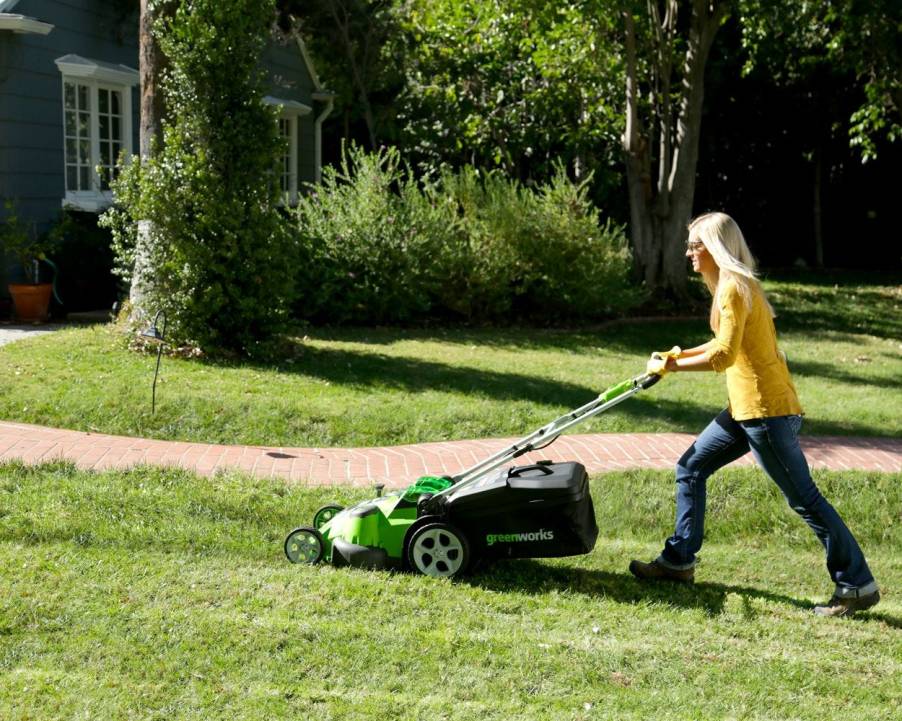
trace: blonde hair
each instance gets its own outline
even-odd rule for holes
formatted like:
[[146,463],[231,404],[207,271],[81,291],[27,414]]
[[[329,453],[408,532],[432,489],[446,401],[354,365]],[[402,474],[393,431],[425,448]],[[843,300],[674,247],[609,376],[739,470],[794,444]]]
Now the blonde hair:
[[700,241],[711,255],[718,269],[716,277],[710,274],[703,275],[704,282],[713,296],[710,318],[710,326],[716,333],[719,326],[720,314],[720,298],[726,283],[732,280],[747,308],[751,308],[753,292],[760,292],[773,318],[773,309],[764,294],[757,277],[757,264],[737,223],[729,215],[719,212],[710,212],[697,217],[690,222],[688,242]]

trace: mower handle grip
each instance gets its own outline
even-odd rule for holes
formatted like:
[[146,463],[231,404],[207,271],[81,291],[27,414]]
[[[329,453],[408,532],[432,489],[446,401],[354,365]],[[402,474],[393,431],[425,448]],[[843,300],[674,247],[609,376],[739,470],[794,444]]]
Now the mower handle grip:
[[660,374],[650,373],[637,379],[636,382],[638,386],[645,390],[651,387],[661,380],[662,376]]

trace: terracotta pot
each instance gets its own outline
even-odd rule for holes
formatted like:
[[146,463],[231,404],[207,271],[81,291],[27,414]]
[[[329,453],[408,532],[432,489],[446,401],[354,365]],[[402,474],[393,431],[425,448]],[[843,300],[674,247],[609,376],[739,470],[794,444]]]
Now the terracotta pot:
[[47,321],[52,289],[52,284],[48,283],[41,284],[9,284],[8,289],[14,303],[14,318],[20,322],[42,322]]

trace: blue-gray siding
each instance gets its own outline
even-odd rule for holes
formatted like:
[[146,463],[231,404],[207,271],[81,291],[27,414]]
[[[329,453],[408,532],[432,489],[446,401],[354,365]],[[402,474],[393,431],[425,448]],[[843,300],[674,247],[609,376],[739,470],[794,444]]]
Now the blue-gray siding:
[[[20,0],[13,11],[55,26],[48,35],[0,32],[0,197],[17,199],[21,215],[36,222],[39,228],[45,227],[58,216],[65,192],[62,111],[62,79],[54,61],[63,55],[74,54],[93,60],[122,64],[137,70],[137,15],[123,17],[115,11],[113,4],[105,0]],[[312,100],[313,84],[297,45],[292,41],[286,45],[274,44],[267,49],[263,62],[271,79],[271,95],[301,102],[314,108],[313,114],[300,118],[298,144],[298,184],[314,181],[314,118],[319,109]],[[137,85],[132,91],[132,148],[138,149],[139,91]],[[5,213],[0,205],[0,218]]]
[[[136,19],[120,19],[110,10],[111,4],[102,0],[20,0],[13,11],[53,25],[53,30],[47,35],[0,32],[0,196],[17,199],[21,215],[34,221],[40,227],[45,227],[58,216],[65,192],[62,114],[62,79],[54,60],[68,54],[137,68],[137,36]],[[133,146],[137,148],[138,90],[132,92]]]
[[286,45],[275,43],[270,45],[264,55],[263,61],[271,81],[271,95],[288,100],[295,100],[313,108],[313,113],[299,118],[298,131],[298,185],[315,181],[314,152],[314,119],[317,113],[321,111],[312,100],[311,95],[314,91],[313,81],[308,72],[297,44],[292,40]]

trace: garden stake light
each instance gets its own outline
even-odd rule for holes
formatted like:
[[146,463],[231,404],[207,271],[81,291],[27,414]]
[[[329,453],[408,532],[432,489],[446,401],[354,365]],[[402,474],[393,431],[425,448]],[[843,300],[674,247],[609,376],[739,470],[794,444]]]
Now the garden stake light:
[[[159,310],[155,315],[152,323],[150,327],[141,332],[141,336],[157,343],[158,347],[156,366],[152,389],[152,413],[155,413],[155,390],[160,366],[162,350],[165,343],[165,338],[166,317],[164,310]],[[162,326],[157,325],[162,317]]]

